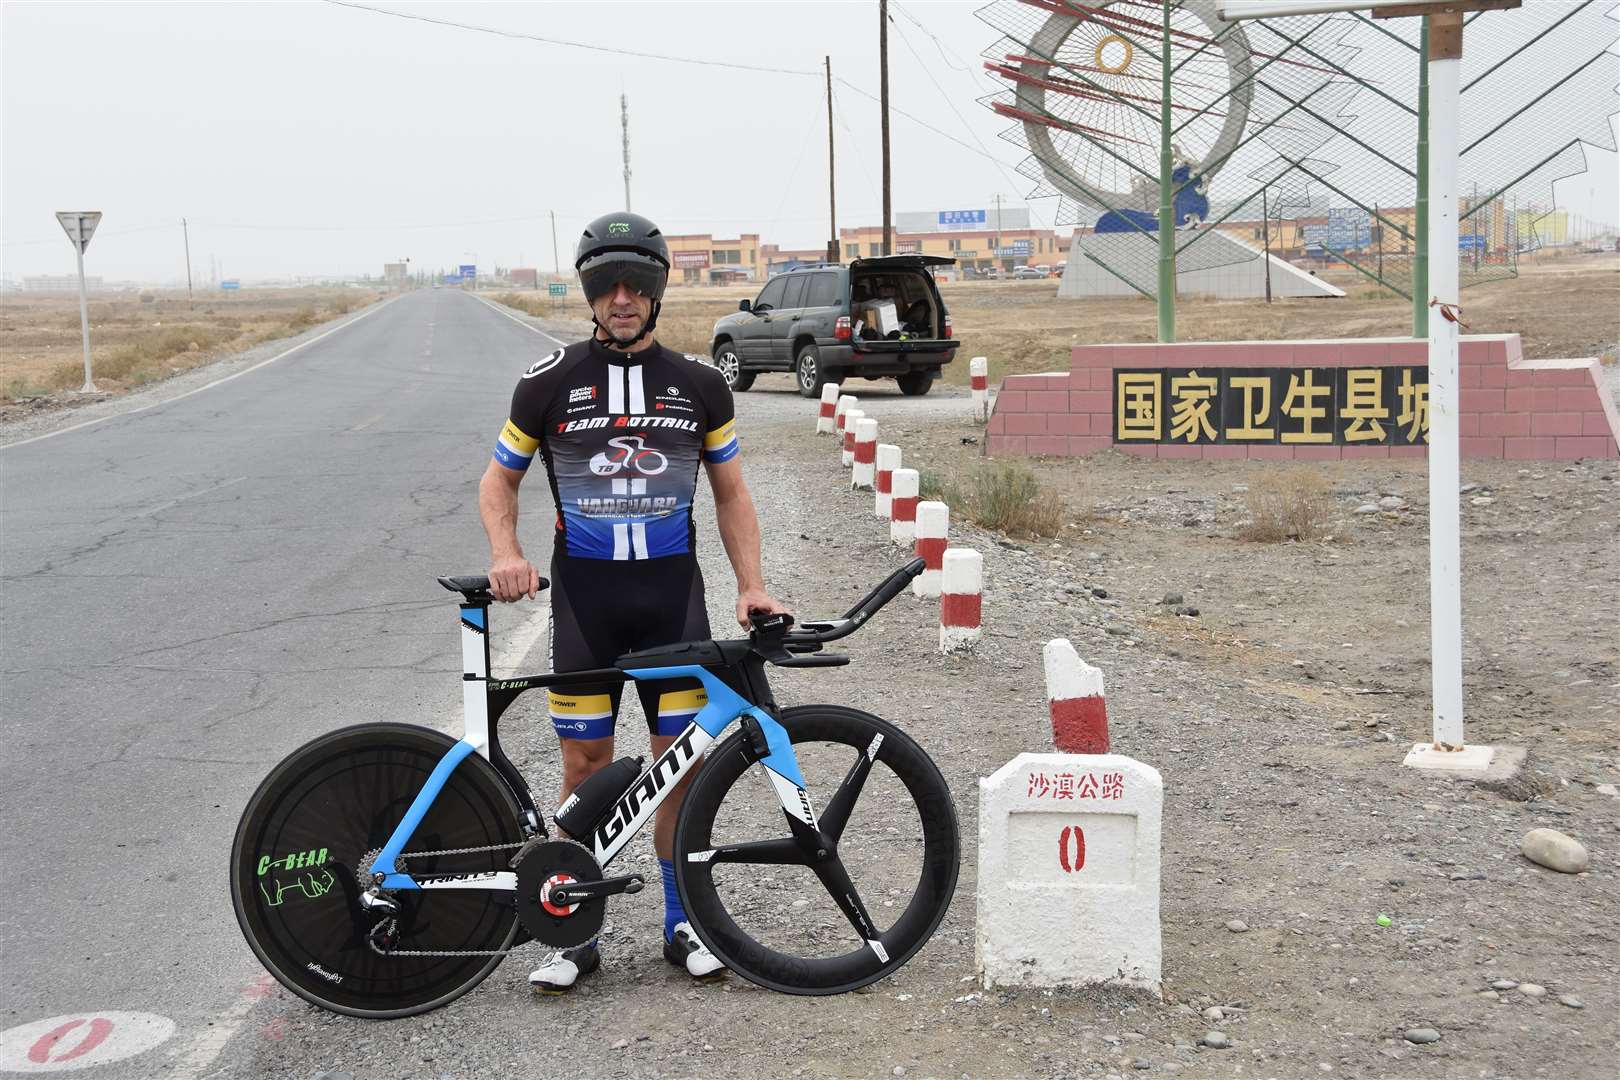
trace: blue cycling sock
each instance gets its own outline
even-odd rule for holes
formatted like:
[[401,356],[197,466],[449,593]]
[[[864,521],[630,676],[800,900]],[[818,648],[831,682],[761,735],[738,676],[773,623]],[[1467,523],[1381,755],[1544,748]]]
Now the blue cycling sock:
[[666,941],[672,940],[674,929],[679,922],[687,921],[687,916],[679,896],[673,861],[660,858],[659,863],[663,881],[665,904],[665,921],[664,932]]

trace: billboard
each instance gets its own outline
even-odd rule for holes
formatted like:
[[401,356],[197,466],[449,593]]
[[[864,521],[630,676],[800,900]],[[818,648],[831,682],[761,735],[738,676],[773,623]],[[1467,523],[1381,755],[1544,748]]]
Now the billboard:
[[477,274],[477,269],[475,264],[461,264],[458,269],[461,278],[468,280],[472,280],[476,278]]
[[937,217],[937,224],[944,226],[983,226],[987,219],[987,211],[983,209],[959,210],[939,211]]
[[675,268],[683,269],[694,268],[707,268],[710,264],[710,253],[706,250],[701,251],[677,251],[672,253]]
[[1032,250],[1031,241],[1027,239],[1010,240],[1007,245],[997,248],[996,253],[998,257],[1017,257],[1030,255]]

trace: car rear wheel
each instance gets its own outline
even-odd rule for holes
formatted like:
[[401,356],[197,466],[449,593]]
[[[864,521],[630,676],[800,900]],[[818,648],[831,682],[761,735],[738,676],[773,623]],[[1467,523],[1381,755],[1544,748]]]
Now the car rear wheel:
[[716,346],[713,355],[716,367],[722,375],[729,389],[734,393],[748,391],[755,379],[755,372],[743,372],[736,344],[727,340]]
[[903,375],[897,376],[897,383],[904,396],[922,396],[927,394],[931,388],[937,373],[934,369],[923,369],[909,372]]
[[827,374],[820,363],[819,352],[815,345],[806,345],[801,349],[796,358],[794,368],[795,381],[800,395],[807,398],[819,398],[823,387],[828,381]]

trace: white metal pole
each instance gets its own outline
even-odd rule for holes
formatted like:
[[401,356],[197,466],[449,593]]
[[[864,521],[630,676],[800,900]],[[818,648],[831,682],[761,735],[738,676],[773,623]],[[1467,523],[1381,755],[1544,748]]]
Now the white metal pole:
[[[88,323],[87,298],[83,256],[83,239],[76,239],[74,243],[77,259],[83,355],[85,379],[81,393],[92,393],[97,392],[92,380],[90,343]],[[82,238],[82,218],[79,234]]]
[[[1431,661],[1433,700],[1433,740],[1437,749],[1460,749],[1465,743],[1462,693],[1459,504],[1460,463],[1459,324],[1440,310],[1432,310],[1429,319],[1429,372],[1428,376],[1431,630]],[[1458,164],[1459,60],[1454,57],[1430,59],[1429,279],[1431,296],[1441,304],[1455,305],[1459,302],[1458,227]]]

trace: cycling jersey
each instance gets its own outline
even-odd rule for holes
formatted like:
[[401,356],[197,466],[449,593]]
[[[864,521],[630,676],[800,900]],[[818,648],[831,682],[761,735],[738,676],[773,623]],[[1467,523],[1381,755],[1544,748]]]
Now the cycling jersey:
[[696,529],[691,512],[699,460],[719,464],[738,453],[732,397],[720,374],[699,357],[676,353],[660,345],[632,354],[611,351],[593,338],[547,355],[524,373],[513,395],[509,417],[493,451],[496,462],[509,469],[526,470],[538,449],[544,461],[557,510],[558,551],[581,558],[642,561],[692,552]]

